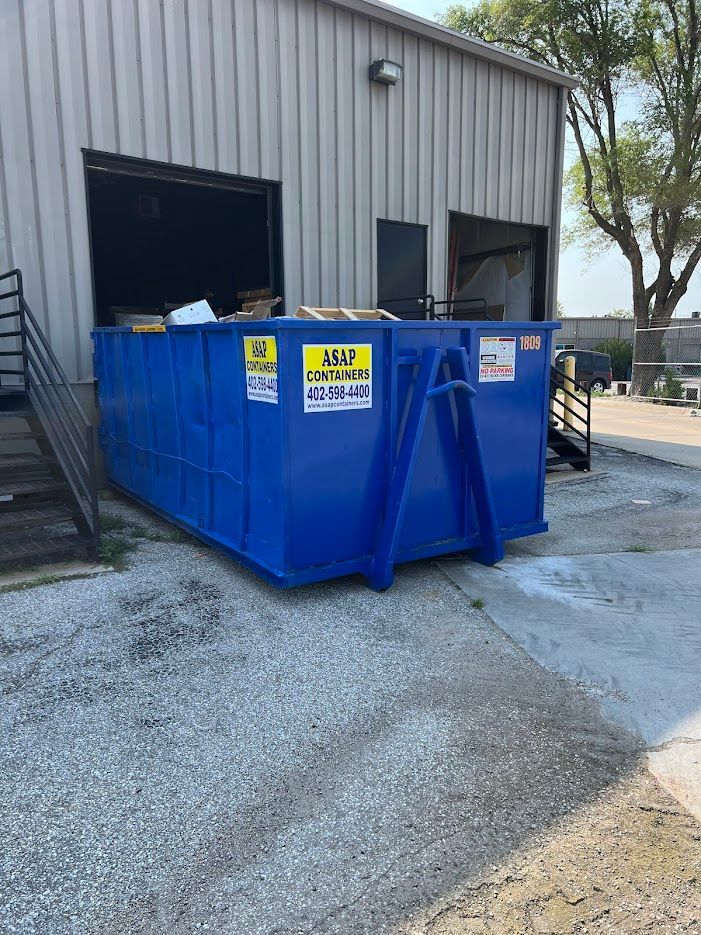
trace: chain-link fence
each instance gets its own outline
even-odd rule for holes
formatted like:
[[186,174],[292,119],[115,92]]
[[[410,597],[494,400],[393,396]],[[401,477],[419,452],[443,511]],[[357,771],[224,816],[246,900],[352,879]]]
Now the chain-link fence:
[[698,323],[679,325],[673,323],[666,327],[636,328],[634,335],[631,394],[634,398],[658,400],[670,405],[701,406],[701,319]]

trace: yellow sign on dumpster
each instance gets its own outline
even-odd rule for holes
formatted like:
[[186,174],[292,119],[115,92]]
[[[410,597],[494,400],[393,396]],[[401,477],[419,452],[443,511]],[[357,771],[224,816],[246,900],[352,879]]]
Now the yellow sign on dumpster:
[[244,336],[244,350],[246,377],[247,399],[278,404],[278,369],[276,337],[267,336]]
[[314,344],[303,345],[304,389],[304,412],[310,412],[372,408],[372,344]]

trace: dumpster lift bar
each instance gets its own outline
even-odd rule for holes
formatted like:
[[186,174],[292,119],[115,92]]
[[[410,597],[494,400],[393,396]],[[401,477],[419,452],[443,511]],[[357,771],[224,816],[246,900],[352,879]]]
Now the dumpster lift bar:
[[[439,347],[428,347],[423,350],[400,450],[388,493],[387,504],[376,550],[371,562],[369,579],[374,590],[383,590],[391,586],[393,580],[394,558],[396,552],[412,479],[419,451],[429,405],[431,399],[449,392],[454,392],[458,417],[458,437],[467,466],[480,532],[481,545],[471,553],[475,560],[487,565],[494,565],[504,557],[504,546],[486,470],[473,400],[477,393],[472,385],[466,349],[461,347],[447,349],[446,354],[451,380],[436,386],[436,381],[443,359],[443,353]],[[399,358],[399,363],[415,363],[416,358]]]

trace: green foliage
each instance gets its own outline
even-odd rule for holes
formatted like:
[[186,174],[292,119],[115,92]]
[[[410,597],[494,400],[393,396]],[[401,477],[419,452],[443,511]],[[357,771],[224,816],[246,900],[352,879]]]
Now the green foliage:
[[107,536],[103,535],[101,540],[100,551],[100,559],[103,564],[111,565],[115,568],[120,570],[126,567],[126,556],[136,548],[135,544],[131,541],[125,538],[111,535]]
[[683,384],[672,371],[666,369],[663,374],[663,383],[661,397],[667,399],[682,399],[683,393]]
[[611,357],[613,376],[614,380],[626,380],[630,369],[632,365],[632,356],[633,354],[632,343],[623,339],[611,338],[600,342],[592,349],[596,352],[607,354]]
[[603,317],[610,319],[630,319],[634,318],[632,309],[624,308],[614,308]]
[[475,609],[480,610],[484,608],[484,603],[483,599],[479,598],[475,598],[471,600],[471,607]]
[[101,513],[100,518],[100,524],[102,532],[107,532],[120,531],[126,528],[127,524],[126,520],[120,516],[105,513]]
[[683,385],[680,379],[669,369],[664,369],[662,376],[663,382],[655,394],[658,398],[670,400],[681,400],[683,397]]

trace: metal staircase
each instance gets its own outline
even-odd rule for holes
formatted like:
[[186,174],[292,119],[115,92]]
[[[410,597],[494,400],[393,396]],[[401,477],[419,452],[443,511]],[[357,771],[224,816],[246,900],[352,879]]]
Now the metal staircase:
[[[555,366],[551,366],[549,420],[547,445],[550,452],[546,460],[546,468],[552,470],[555,466],[568,464],[576,470],[587,471],[591,470],[591,440],[590,435],[591,413],[591,392],[587,386],[569,377]],[[568,415],[569,426],[565,428],[564,421],[565,414]]]
[[13,270],[0,276],[0,569],[81,557],[97,559],[99,550],[99,523],[93,429],[24,297],[21,271]]

